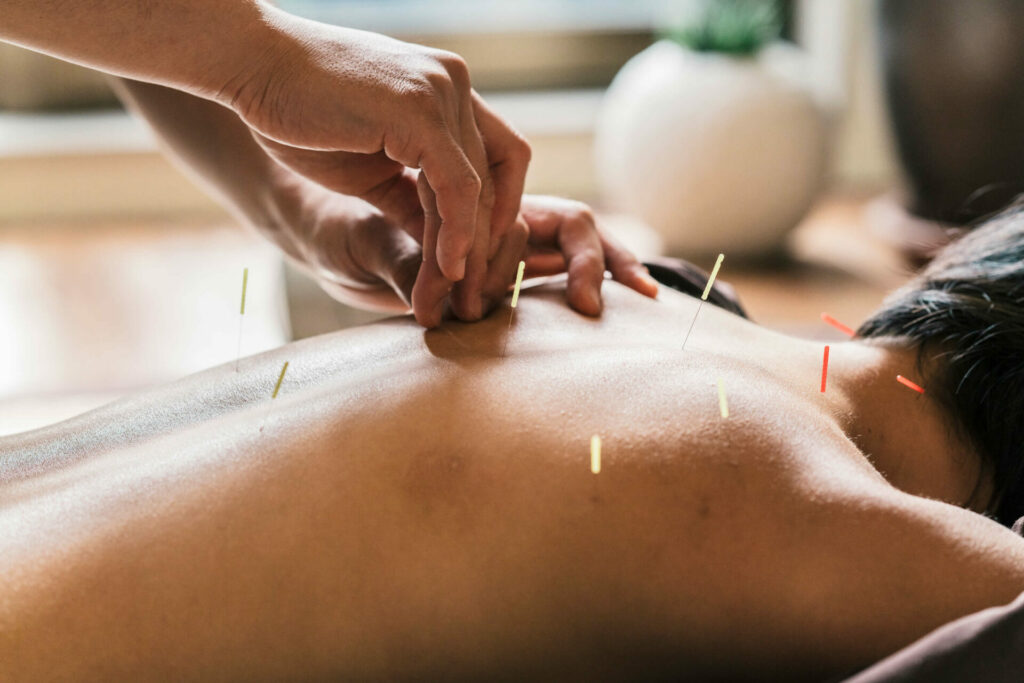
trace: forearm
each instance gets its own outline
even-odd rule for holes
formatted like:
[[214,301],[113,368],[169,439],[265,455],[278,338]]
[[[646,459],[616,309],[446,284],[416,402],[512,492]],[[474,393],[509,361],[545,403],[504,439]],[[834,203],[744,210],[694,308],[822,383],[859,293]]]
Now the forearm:
[[[118,78],[114,85],[122,100],[153,127],[170,156],[181,164],[182,170],[204,187],[243,223],[251,226],[286,253],[338,299],[355,306],[392,312],[405,312],[408,304],[392,291],[391,280],[382,281],[377,270],[366,271],[372,264],[389,274],[414,258],[418,268],[419,253],[411,255],[396,243],[412,241],[382,217],[378,211],[360,199],[329,191],[274,161],[254,139],[249,128],[234,112],[213,102],[164,87]],[[350,243],[354,241],[363,246],[356,250],[363,259],[354,261]]]
[[126,105],[149,123],[168,153],[182,169],[241,221],[253,227],[293,257],[300,258],[293,234],[283,227],[295,225],[294,188],[301,180],[272,160],[253,139],[249,129],[232,111],[213,102],[165,87],[126,79],[112,79],[115,90]]
[[230,99],[232,86],[242,80],[253,62],[264,57],[273,41],[275,21],[283,14],[260,0],[170,0],[163,2],[148,0],[5,0],[0,11],[0,39],[110,73],[183,89],[198,95],[223,101]]

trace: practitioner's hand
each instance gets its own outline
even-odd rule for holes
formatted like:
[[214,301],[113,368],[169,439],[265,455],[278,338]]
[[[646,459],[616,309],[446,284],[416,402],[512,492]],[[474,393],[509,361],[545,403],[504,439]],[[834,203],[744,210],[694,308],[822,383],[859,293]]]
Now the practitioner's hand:
[[[455,311],[453,284],[448,280],[424,277],[425,270],[437,271],[436,258],[424,260],[421,244],[405,229],[362,200],[330,191],[285,169],[279,169],[272,184],[276,219],[270,237],[312,274],[322,288],[334,298],[360,308],[395,313],[413,312],[417,320],[426,327],[433,327],[440,323],[446,310]],[[518,219],[506,233],[493,258],[486,265],[479,287],[489,302],[501,300],[526,245],[527,233],[526,223]],[[430,217],[436,216],[431,194],[427,193]],[[464,281],[454,286],[465,289]],[[425,234],[421,224],[419,235]]]
[[336,299],[359,307],[389,312],[412,312],[419,323],[428,328],[437,327],[447,312],[464,320],[477,320],[481,315],[465,316],[467,298],[476,298],[484,314],[503,299],[527,246],[528,226],[520,215],[506,232],[474,283],[469,273],[462,282],[454,283],[441,276],[434,249],[439,219],[433,195],[421,175],[418,185],[425,209],[418,231],[399,225],[361,200],[332,192],[301,178],[292,177],[294,199],[283,203],[302,208],[282,213],[296,217],[287,219],[288,225],[277,231],[289,233],[290,246],[284,247],[310,269],[323,288]]
[[[422,241],[423,211],[417,191],[418,172],[391,159],[382,151],[372,154],[349,152],[328,152],[304,149],[282,144],[253,131],[253,137],[270,156],[283,165],[335,192],[357,197],[375,206],[391,221]],[[529,144],[493,111],[474,90],[473,95],[474,110],[480,130],[485,137],[489,168],[494,187],[489,257],[493,255],[506,231],[516,221],[525,173],[531,154]]]
[[525,276],[532,277],[568,272],[567,301],[574,310],[587,315],[598,316],[602,308],[600,293],[605,271],[610,271],[612,278],[642,294],[654,298],[657,293],[657,285],[646,269],[629,250],[601,230],[591,209],[581,202],[561,198],[526,195],[522,199],[521,214],[528,225],[530,233],[525,259],[526,263]]
[[518,265],[526,250],[529,228],[521,214],[500,240],[489,249],[478,234],[473,253],[479,258],[493,252],[481,269],[475,269],[462,281],[452,284],[441,276],[434,246],[440,221],[433,192],[421,174],[418,184],[419,196],[424,210],[422,240],[423,261],[413,287],[411,299],[414,314],[418,322],[428,328],[439,325],[447,307],[455,317],[467,321],[477,320],[495,307],[505,297],[510,282],[514,279]]
[[292,178],[288,201],[281,201],[282,189],[278,189],[278,204],[287,208],[280,212],[281,222],[277,232],[288,235],[285,250],[303,266],[332,298],[362,309],[398,314],[408,312],[411,307],[413,285],[422,262],[420,246],[413,238],[374,207],[359,199],[331,192],[313,183],[297,177]]
[[[271,14],[275,36],[248,70],[225,85],[221,96],[257,134],[257,138],[276,159],[301,174],[335,190],[364,197],[408,229],[418,221],[416,177],[409,169],[420,168],[437,198],[437,210],[441,220],[436,238],[424,236],[432,243],[444,288],[464,277],[472,282],[464,288],[470,295],[485,278],[486,262],[516,218],[529,152],[526,143],[472,92],[467,67],[457,55],[397,41],[375,34],[319,24],[279,12]],[[461,315],[472,319],[482,314],[480,303],[467,295]]]
[[[310,269],[323,288],[336,299],[364,308],[399,313],[412,309],[417,321],[429,329],[438,325],[449,308],[455,315],[465,282],[436,286],[440,281],[423,275],[438,268],[435,258],[425,257],[420,242],[382,213],[359,199],[335,193],[295,176],[278,187],[291,186],[290,201],[283,202],[289,243],[286,250]],[[524,196],[520,216],[504,236],[492,258],[488,260],[484,279],[478,285],[487,312],[505,298],[520,260],[527,260],[526,277],[569,273],[567,298],[571,308],[588,315],[600,315],[600,290],[606,268],[613,278],[647,296],[655,297],[658,285],[630,252],[600,230],[589,207],[579,202],[551,197]],[[439,221],[431,192],[421,180],[420,187],[427,224]]]
[[[508,232],[488,266],[486,277],[479,283],[485,314],[502,301],[514,279],[519,260],[526,260],[525,277],[534,277],[568,272],[567,302],[573,309],[587,315],[598,316],[602,310],[600,292],[606,270],[610,271],[614,279],[651,298],[657,295],[657,284],[644,267],[629,250],[601,231],[590,208],[581,202],[553,197],[527,195],[522,198],[520,215],[514,229]],[[417,320],[427,328],[440,324],[445,291],[436,288],[434,278],[424,276],[439,269],[428,241],[424,241],[424,262],[414,287],[412,300],[415,310],[430,310],[426,317],[417,312]],[[438,221],[429,188],[421,182],[420,191],[427,236],[431,224]],[[455,283],[450,295],[453,311],[457,316],[465,282]],[[420,301],[439,302],[437,308],[432,310]]]

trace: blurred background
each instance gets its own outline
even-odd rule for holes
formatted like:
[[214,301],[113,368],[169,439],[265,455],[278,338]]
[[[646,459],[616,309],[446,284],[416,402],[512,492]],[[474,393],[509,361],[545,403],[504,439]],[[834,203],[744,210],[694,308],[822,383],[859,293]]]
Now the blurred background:
[[[946,236],[946,229],[995,209],[1016,191],[1024,96],[1012,82],[1024,64],[1019,38],[1023,12],[1013,0],[784,0],[773,2],[654,0],[279,0],[278,5],[297,14],[456,51],[469,62],[475,87],[531,141],[534,153],[526,190],[578,198],[597,206],[606,226],[644,256],[683,255],[708,268],[718,250],[727,253],[722,278],[733,283],[755,319],[776,328],[827,338],[836,333],[818,321],[823,310],[853,327]],[[278,254],[242,228],[160,156],[146,127],[121,110],[101,74],[0,43],[0,435],[60,420],[124,394],[296,339],[373,319],[327,298]],[[243,268],[249,268],[246,316],[238,315]]]

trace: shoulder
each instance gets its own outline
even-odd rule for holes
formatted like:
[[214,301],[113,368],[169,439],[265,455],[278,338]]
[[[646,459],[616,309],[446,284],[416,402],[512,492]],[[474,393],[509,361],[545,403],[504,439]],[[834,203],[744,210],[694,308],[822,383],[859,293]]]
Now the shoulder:
[[795,528],[805,535],[795,562],[790,564],[791,580],[783,582],[792,614],[807,627],[806,639],[823,639],[822,647],[831,646],[839,660],[852,666],[864,664],[899,649],[944,623],[984,608],[1008,603],[1024,589],[1024,541],[996,523],[978,514],[948,504],[907,494],[890,487],[864,487],[857,490],[835,491],[807,506],[814,516]]

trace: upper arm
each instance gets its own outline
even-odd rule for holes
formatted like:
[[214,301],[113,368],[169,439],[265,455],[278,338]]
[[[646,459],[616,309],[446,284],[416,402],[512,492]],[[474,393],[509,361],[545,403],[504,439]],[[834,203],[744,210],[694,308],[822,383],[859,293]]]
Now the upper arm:
[[852,667],[867,664],[908,644],[946,622],[988,607],[1008,603],[1024,590],[1024,542],[1013,533],[981,515],[947,504],[881,488],[845,501],[840,498],[820,504],[816,520],[807,525],[807,549],[792,583],[791,603],[806,627],[806,636],[836,654],[843,663]]

